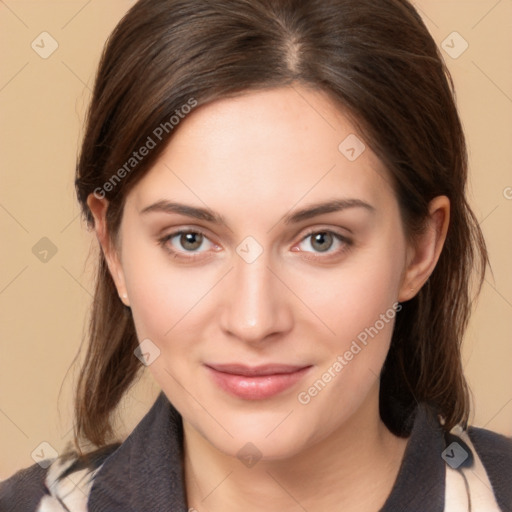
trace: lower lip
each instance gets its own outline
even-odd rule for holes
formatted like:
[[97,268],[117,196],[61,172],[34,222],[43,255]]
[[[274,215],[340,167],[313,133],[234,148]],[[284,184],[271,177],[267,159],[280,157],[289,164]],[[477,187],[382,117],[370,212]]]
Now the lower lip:
[[259,400],[272,397],[290,388],[294,385],[308,372],[311,367],[309,366],[291,373],[266,375],[264,376],[248,376],[232,374],[221,372],[210,367],[207,367],[213,379],[219,387],[228,393],[237,397],[248,400]]

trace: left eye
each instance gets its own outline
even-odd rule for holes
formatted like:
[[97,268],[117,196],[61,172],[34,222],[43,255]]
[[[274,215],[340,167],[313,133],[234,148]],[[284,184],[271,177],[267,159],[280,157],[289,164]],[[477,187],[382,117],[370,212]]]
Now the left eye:
[[313,249],[312,251],[302,248],[299,250],[307,252],[315,252],[325,253],[334,246],[338,245],[342,248],[344,246],[350,245],[349,241],[344,237],[336,233],[329,231],[319,231],[317,232],[313,232],[304,237],[299,247],[304,243]]
[[[162,244],[171,244],[170,250],[174,251],[185,252],[204,252],[202,251],[196,251],[204,245],[210,244],[209,248],[214,247],[212,243],[203,233],[192,231],[180,231],[168,235],[161,240]],[[176,242],[180,246],[176,247]]]

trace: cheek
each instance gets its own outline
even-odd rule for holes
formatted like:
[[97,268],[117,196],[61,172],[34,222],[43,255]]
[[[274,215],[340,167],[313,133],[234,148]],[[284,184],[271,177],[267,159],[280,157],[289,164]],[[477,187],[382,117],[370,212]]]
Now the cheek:
[[123,269],[133,315],[139,337],[153,337],[158,340],[164,341],[171,336],[174,330],[179,330],[182,323],[186,324],[190,313],[194,312],[195,306],[206,297],[214,282],[214,277],[205,272],[194,271],[190,268],[174,266],[171,259],[164,249],[132,243],[127,239]]
[[296,282],[301,288],[301,293],[318,315],[338,336],[343,334],[343,338],[356,336],[358,332],[370,326],[396,302],[400,288],[403,265],[401,258],[401,240],[397,237],[393,237],[350,257],[337,268],[308,277],[304,275]]
[[[389,349],[396,317],[402,307],[396,301],[396,282],[400,272],[389,266],[366,267],[359,272],[339,273],[338,279],[326,280],[326,284],[332,287],[339,286],[339,291],[328,297],[329,293],[317,295],[317,302],[313,307],[323,312],[322,318],[334,333],[316,338],[317,344],[315,351],[320,354],[317,369],[308,381],[304,383],[297,398],[309,418],[312,413],[325,419],[327,429],[337,424],[357,409],[376,385]],[[333,409],[333,402],[339,406]]]
[[[330,396],[345,396],[344,399],[356,403],[367,393],[380,374],[383,364],[388,352],[396,316],[401,308],[397,301],[403,267],[402,255],[404,246],[403,239],[390,233],[371,246],[347,259],[345,264],[332,271],[316,275],[313,280],[304,279],[301,285],[311,309],[317,312],[323,323],[329,327],[331,333],[318,338],[318,351],[322,353],[318,370],[308,385],[313,385],[316,379],[321,379],[317,386],[321,389],[327,381],[330,388],[317,403],[318,407]],[[350,396],[346,396],[347,389],[351,390]]]
[[[156,355],[147,369],[161,388],[180,410],[187,410],[190,406],[181,384],[189,382],[191,363],[196,359],[194,352],[196,345],[193,341],[199,339],[198,330],[202,321],[198,317],[207,299],[210,279],[203,274],[195,273],[172,266],[169,256],[161,248],[145,247],[140,243],[131,245],[127,239],[123,265],[125,280],[137,336],[140,342],[149,338],[152,344],[146,345],[151,353]],[[192,387],[188,384],[187,389]]]

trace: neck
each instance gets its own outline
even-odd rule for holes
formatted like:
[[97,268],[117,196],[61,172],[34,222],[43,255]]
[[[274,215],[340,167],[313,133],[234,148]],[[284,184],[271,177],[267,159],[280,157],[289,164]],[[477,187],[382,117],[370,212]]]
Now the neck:
[[266,461],[262,459],[250,468],[246,467],[235,457],[229,456],[217,450],[189,424],[184,421],[185,443],[185,481],[190,510],[214,512],[252,511],[283,512],[305,509],[309,512],[329,510],[343,510],[347,512],[375,512],[383,506],[394,484],[408,440],[395,437],[380,420],[377,392],[340,428],[322,441],[287,459]]

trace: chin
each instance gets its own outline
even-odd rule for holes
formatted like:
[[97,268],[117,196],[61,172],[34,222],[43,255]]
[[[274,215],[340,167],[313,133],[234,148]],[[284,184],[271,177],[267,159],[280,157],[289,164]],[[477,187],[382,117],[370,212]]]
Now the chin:
[[267,438],[267,432],[259,431],[252,431],[249,435],[236,437],[226,443],[224,439],[217,444],[215,439],[207,440],[212,444],[220,451],[231,457],[235,457],[243,463],[248,460],[269,461],[287,460],[299,454],[309,447],[303,432],[292,435],[283,436],[276,434]]
[[[222,418],[222,428],[217,425],[212,429],[211,420],[206,423],[200,421],[190,421],[198,432],[216,449],[229,456],[238,458],[243,462],[244,457],[267,461],[282,460],[295,456],[314,443],[315,432],[319,434],[319,425],[309,425],[307,418],[303,418],[296,412],[301,412],[295,404],[288,404],[284,407],[273,407],[267,403],[264,410],[257,412],[249,412],[242,409],[236,410],[228,410],[224,407],[213,408],[218,412],[218,419]],[[196,420],[204,419],[195,417]]]

